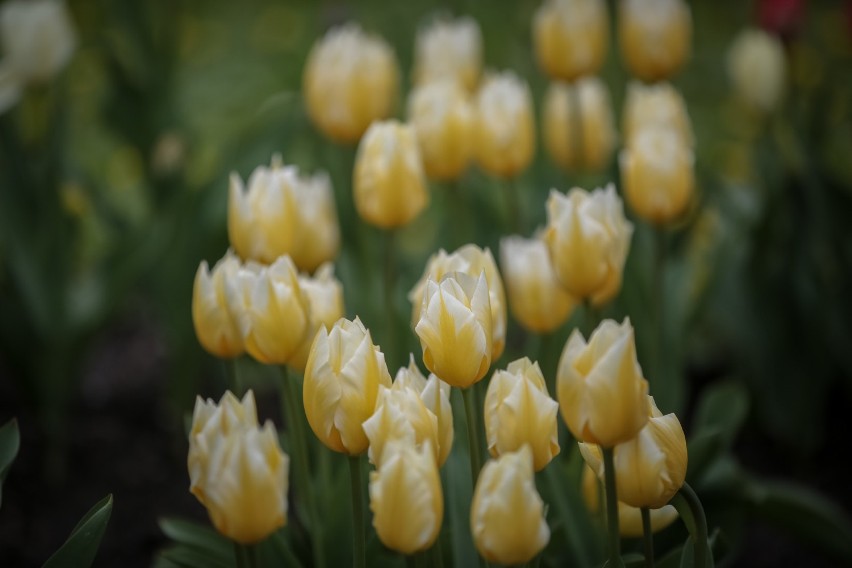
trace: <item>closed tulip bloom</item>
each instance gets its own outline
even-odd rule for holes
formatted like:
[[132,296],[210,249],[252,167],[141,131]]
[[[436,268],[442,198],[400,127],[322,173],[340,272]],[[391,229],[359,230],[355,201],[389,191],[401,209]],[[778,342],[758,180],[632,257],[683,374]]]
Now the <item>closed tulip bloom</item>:
[[513,72],[506,71],[501,73],[489,75],[480,88],[476,100],[474,136],[474,149],[476,158],[481,168],[491,175],[502,178],[509,178],[518,174],[528,167],[533,157],[535,148],[534,119],[530,92],[527,84]]
[[532,452],[527,445],[516,451],[504,453],[500,457],[485,464],[479,475],[471,505],[471,529],[477,550],[488,561],[507,565],[522,564],[529,561],[547,545],[550,537],[550,530],[544,517],[544,504],[535,487]]
[[360,455],[367,450],[369,442],[362,425],[374,412],[380,386],[391,387],[391,381],[383,353],[372,342],[370,334],[358,318],[353,321],[340,319],[328,330],[321,326],[315,337],[305,370],[303,390],[303,401],[309,424],[318,438],[332,450],[354,456]]
[[2,65],[14,81],[21,84],[35,84],[47,82],[65,66],[71,57],[76,45],[76,36],[71,18],[65,2],[57,0],[13,0],[3,4],[0,10],[0,49],[4,57]]
[[759,29],[744,29],[737,35],[728,52],[727,60],[728,76],[737,96],[751,108],[760,112],[769,113],[777,107],[783,97],[786,80],[786,60],[783,46],[779,38]]
[[562,416],[574,437],[580,441],[596,444],[609,448],[634,438],[649,420],[648,384],[637,361],[634,332],[628,318],[620,325],[612,320],[604,320],[592,334],[588,344],[579,331],[575,330],[568,339],[560,358],[557,374],[557,394]]
[[241,329],[238,322],[229,309],[226,301],[225,280],[234,277],[240,267],[239,259],[229,250],[224,257],[215,264],[211,273],[206,261],[201,262],[195,276],[192,301],[192,316],[196,334],[201,345],[212,355],[222,358],[231,358],[241,355],[244,351]]
[[510,363],[506,370],[497,370],[489,383],[484,405],[485,427],[489,451],[494,458],[528,445],[532,451],[535,471],[542,470],[560,450],[557,433],[557,418],[558,404],[550,397],[539,365],[525,357]]
[[456,83],[447,80],[423,84],[411,91],[408,107],[408,117],[415,130],[417,140],[426,174],[429,178],[437,180],[451,180],[457,178],[464,173],[472,157],[473,149],[473,108],[468,99],[467,93]]
[[467,388],[485,376],[491,364],[491,312],[486,278],[484,272],[476,279],[464,273],[450,273],[437,282],[431,279],[426,282],[420,319],[414,328],[421,342],[424,363],[428,369],[450,385],[460,388]]
[[387,229],[407,224],[423,211],[428,204],[429,196],[415,133],[412,126],[393,120],[372,124],[360,142],[355,163],[353,185],[355,206],[360,216],[370,224]]
[[566,196],[552,189],[547,204],[548,225],[544,236],[557,277],[565,289],[577,299],[589,298],[594,305],[600,305],[610,300],[620,291],[624,267],[634,226],[624,217],[623,204],[611,183],[606,188],[587,192],[579,188],[573,188]]
[[375,411],[362,425],[369,441],[368,457],[370,462],[380,468],[383,463],[385,446],[392,440],[400,440],[411,446],[420,446],[428,442],[434,453],[434,459],[438,460],[438,431],[437,418],[426,406],[417,392],[411,388],[387,388],[380,386]]
[[328,263],[320,266],[313,278],[300,273],[298,280],[302,293],[307,299],[309,307],[309,329],[298,349],[287,364],[300,373],[304,372],[307,361],[316,332],[321,326],[330,329],[333,324],[344,316],[343,284],[334,276],[334,266]]
[[568,319],[577,302],[561,285],[556,277],[545,242],[539,238],[528,239],[517,236],[502,238],[500,245],[501,266],[509,298],[509,306],[514,317],[523,327],[536,333],[546,333],[558,328]]
[[379,538],[386,547],[407,555],[428,549],[438,537],[442,523],[444,503],[439,472],[430,441],[417,448],[399,440],[388,441],[381,467],[370,473],[369,492],[373,523]]
[[605,0],[546,0],[536,12],[533,22],[533,39],[535,52],[539,65],[551,78],[572,81],[582,76],[597,73],[606,57],[609,38],[609,23]]
[[358,24],[349,23],[328,31],[325,36],[314,44],[308,56],[303,73],[303,94],[309,116],[322,133],[337,142],[353,143],[359,139],[373,121],[391,116],[397,95],[398,81],[397,61],[392,48],[380,37],[365,33]]
[[445,17],[440,17],[418,30],[415,48],[413,77],[416,84],[421,85],[437,81],[448,80],[455,82],[470,92],[475,91],[481,73],[482,61],[482,40],[480,28],[476,20],[469,17],[462,17],[452,20]]
[[310,177],[306,176],[297,176],[297,183],[293,185],[294,200],[297,212],[296,219],[297,238],[290,254],[293,261],[300,270],[312,272],[324,263],[332,261],[337,255],[340,247],[340,231],[335,202],[330,178],[326,172],[319,172]]
[[662,82],[650,85],[646,85],[637,81],[631,81],[628,87],[623,112],[623,127],[625,140],[629,146],[641,131],[647,128],[663,128],[674,132],[680,137],[682,144],[691,148],[694,144],[694,138],[691,123],[683,97],[670,83]]
[[691,47],[692,25],[690,7],[682,0],[622,0],[619,5],[618,22],[619,42],[624,63],[633,75],[647,82],[652,82],[667,78],[679,70],[690,56]]

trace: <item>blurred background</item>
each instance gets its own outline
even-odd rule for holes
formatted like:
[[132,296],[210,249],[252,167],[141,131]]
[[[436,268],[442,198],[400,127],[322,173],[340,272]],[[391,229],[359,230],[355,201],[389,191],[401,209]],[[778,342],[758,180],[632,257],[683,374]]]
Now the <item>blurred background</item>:
[[[244,178],[276,153],[305,171],[328,170],[339,196],[349,190],[355,148],[333,144],[318,133],[306,114],[300,90],[304,62],[312,44],[330,27],[353,19],[390,42],[401,66],[401,87],[396,116],[403,118],[417,28],[438,12],[475,17],[483,31],[485,68],[512,69],[531,85],[537,121],[548,80],[535,64],[530,27],[538,1],[275,2],[68,0],[76,41],[66,66],[51,77],[26,84],[9,105],[2,101],[9,91],[0,70],[0,247],[0,423],[18,417],[22,439],[20,453],[6,480],[0,512],[0,566],[37,566],[59,546],[87,507],[108,493],[115,494],[114,513],[95,566],[147,566],[166,541],[156,523],[161,515],[206,519],[204,510],[187,491],[185,420],[197,394],[218,398],[226,387],[225,370],[196,341],[190,310],[194,274],[202,260],[214,263],[228,247],[226,224],[228,177],[234,171]],[[710,524],[724,526],[728,563],[753,565],[844,564],[850,544],[831,539],[831,530],[796,511],[818,501],[829,518],[847,523],[852,507],[848,463],[852,388],[852,1],[770,0],[746,2],[690,2],[693,19],[692,58],[672,82],[684,96],[696,136],[697,204],[671,236],[671,258],[666,278],[669,345],[665,372],[685,378],[665,410],[677,411],[690,436],[709,413],[722,418],[727,433],[718,440],[725,458],[703,485]],[[787,68],[783,99],[774,111],[757,116],[738,105],[727,71],[730,43],[746,27],[762,27],[782,40]],[[344,240],[335,271],[344,284],[347,315],[382,326],[381,234],[360,221],[350,201],[337,202]],[[445,230],[446,190],[435,183],[429,210],[399,232],[399,282],[393,298],[402,321],[411,313],[405,297],[435,250],[459,246]],[[621,185],[616,160],[603,173],[564,174],[540,148],[531,167],[517,180],[530,234],[545,221],[544,203],[549,189]],[[468,201],[464,239],[498,251],[505,199],[499,183],[473,167],[458,183]],[[604,315],[634,320],[642,360],[642,328],[651,316],[647,300],[652,232],[638,221],[620,296]],[[613,32],[601,77],[609,87],[618,124],[628,81]],[[246,359],[241,363],[259,394],[260,416],[278,419],[266,369]],[[541,346],[512,321],[504,363]],[[406,349],[420,355],[413,332],[390,367],[403,365]],[[754,479],[784,490],[759,494]],[[557,335],[562,342],[579,320],[573,317]]]

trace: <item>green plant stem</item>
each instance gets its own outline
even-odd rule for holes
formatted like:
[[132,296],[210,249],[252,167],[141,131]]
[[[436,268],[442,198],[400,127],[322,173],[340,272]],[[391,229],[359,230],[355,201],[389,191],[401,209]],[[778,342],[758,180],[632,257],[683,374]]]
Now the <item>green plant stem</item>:
[[392,228],[384,231],[383,279],[384,305],[386,318],[386,326],[383,349],[389,368],[395,368],[399,362],[396,357],[397,339],[395,325],[397,316],[395,302],[396,273],[395,258],[395,232]]
[[257,560],[255,552],[254,545],[245,545],[234,541],[234,551],[235,561],[237,568],[257,568]]
[[585,319],[584,323],[585,325],[585,335],[588,340],[599,324],[600,320],[600,315],[599,311],[592,303],[591,298],[585,298],[583,304]]
[[245,392],[245,387],[238,372],[237,362],[239,358],[236,357],[228,359],[223,359],[223,363],[225,368],[225,372],[230,388],[233,388],[236,395],[241,398]]
[[706,517],[702,504],[694,491],[688,484],[685,483],[671,501],[671,504],[675,506],[690,531],[694,546],[694,568],[704,568],[709,554],[708,541],[708,531]]
[[518,187],[518,178],[514,177],[506,180],[505,185],[507,209],[507,222],[506,224],[507,232],[523,235],[524,227],[524,213]]
[[575,81],[570,87],[568,93],[570,113],[568,122],[570,126],[574,126],[568,133],[570,150],[568,155],[574,160],[569,160],[575,169],[580,169],[585,165],[584,146],[584,136],[582,118],[582,104],[577,83]]
[[648,568],[654,568],[654,557],[653,536],[650,518],[650,511],[647,507],[643,507],[640,509],[642,521],[645,558],[645,566]]
[[472,482],[472,486],[475,491],[475,489],[481,467],[481,461],[479,439],[477,425],[478,421],[477,417],[476,406],[474,402],[475,393],[473,392],[474,384],[473,386],[461,390],[464,402],[468,434],[469,448]]
[[[655,226],[653,230],[654,234],[654,264],[652,297],[654,313],[654,343],[653,364],[655,378],[658,384],[665,381],[665,374],[663,370],[663,354],[665,350],[664,342],[665,294],[666,237],[664,228]],[[668,393],[671,386],[664,383],[660,388]]]
[[360,456],[351,456],[348,458],[350,473],[352,502],[354,543],[353,552],[353,564],[354,568],[366,568],[366,563],[365,539],[366,540],[362,491],[361,468],[361,461]]
[[604,464],[604,475],[606,502],[606,513],[608,530],[609,550],[609,560],[607,564],[608,568],[615,568],[623,565],[620,555],[620,538],[617,495],[614,462],[614,448],[601,448]]
[[439,535],[432,547],[428,551],[427,553],[429,561],[429,566],[432,568],[443,568],[443,557],[441,541],[440,535]]

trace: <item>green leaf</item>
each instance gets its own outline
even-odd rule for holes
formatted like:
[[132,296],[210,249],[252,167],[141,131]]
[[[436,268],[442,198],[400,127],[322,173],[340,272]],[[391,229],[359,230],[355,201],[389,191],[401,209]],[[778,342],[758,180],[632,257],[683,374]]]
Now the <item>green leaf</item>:
[[741,383],[730,380],[713,385],[706,390],[699,403],[693,427],[693,432],[695,437],[705,432],[718,432],[723,448],[729,448],[732,444],[740,430],[748,414],[750,402],[747,390]]
[[[682,548],[679,566],[682,568],[691,568],[694,564],[694,545],[691,537],[688,537]],[[705,568],[714,568],[714,558],[717,546],[718,538],[718,529],[708,537],[707,555],[704,563]]]
[[232,550],[230,558],[220,556],[211,551],[207,551],[189,546],[180,544],[171,547],[161,552],[158,558],[158,562],[165,562],[167,566],[179,566],[183,568],[233,568],[234,562],[234,556]]
[[163,533],[177,543],[214,553],[218,556],[232,555],[232,546],[229,540],[207,526],[195,522],[172,518],[159,519],[158,524]]
[[0,506],[2,506],[2,485],[12,464],[16,457],[19,450],[20,442],[20,437],[17,420],[13,418],[0,429]]
[[700,478],[707,472],[723,450],[723,445],[722,436],[719,430],[715,429],[707,429],[691,437],[688,443],[688,460],[687,481],[692,481]]
[[110,494],[93,506],[79,522],[63,545],[44,563],[43,568],[83,568],[91,565],[94,559],[112,512],[113,498]]

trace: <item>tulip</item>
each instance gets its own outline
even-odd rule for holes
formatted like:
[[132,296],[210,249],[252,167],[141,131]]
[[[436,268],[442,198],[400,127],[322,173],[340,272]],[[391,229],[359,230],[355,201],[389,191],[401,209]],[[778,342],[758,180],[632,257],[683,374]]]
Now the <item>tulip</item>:
[[412,127],[394,120],[373,123],[360,142],[355,163],[353,186],[355,206],[359,214],[365,221],[382,228],[393,228],[407,224],[423,211],[428,203],[429,198],[418,146]]
[[625,219],[621,199],[616,195],[614,185],[610,184],[604,189],[596,189],[590,193],[575,187],[566,196],[552,189],[547,203],[548,225],[544,236],[557,277],[568,292],[578,299],[590,299],[594,305],[601,305],[615,296],[620,290],[623,270],[633,230],[632,224]]
[[304,371],[313,341],[317,331],[321,327],[328,329],[337,321],[344,316],[344,307],[342,283],[334,275],[334,267],[330,264],[324,264],[318,268],[316,274],[312,277],[300,273],[298,280],[302,293],[306,297],[309,308],[309,328],[302,342],[293,356],[288,362],[289,366],[301,373]]
[[620,325],[612,320],[604,320],[592,334],[588,344],[579,331],[575,330],[568,339],[559,361],[557,375],[557,393],[562,416],[574,437],[580,441],[597,444],[609,448],[634,438],[649,420],[648,382],[644,378],[636,357],[635,334],[628,318]]
[[413,77],[415,84],[422,85],[436,81],[449,80],[455,82],[470,92],[474,91],[479,81],[482,63],[482,38],[478,23],[470,17],[461,17],[454,20],[442,17],[434,20],[427,26],[418,31],[415,48]]
[[450,385],[460,388],[467,388],[485,376],[491,364],[491,313],[486,276],[484,270],[477,279],[463,273],[452,273],[445,276],[438,282],[430,278],[427,282],[424,293],[420,319],[414,328],[421,342],[424,363],[428,369]]
[[238,322],[227,307],[225,281],[233,278],[240,268],[240,261],[230,250],[215,265],[211,273],[206,261],[202,261],[196,273],[193,287],[192,308],[192,318],[198,340],[208,353],[221,358],[232,358],[241,355],[244,351],[242,336]]
[[12,0],[3,4],[0,10],[0,47],[4,57],[2,65],[10,75],[10,79],[23,84],[45,83],[58,73],[68,62],[72,55],[76,45],[76,36],[71,18],[65,3],[58,0]]
[[485,427],[489,451],[494,458],[527,445],[531,448],[536,472],[542,470],[560,450],[557,432],[557,418],[558,404],[550,397],[539,365],[525,357],[510,363],[505,371],[499,370],[495,372],[489,384],[485,400]]
[[290,255],[297,267],[311,273],[324,263],[331,261],[336,257],[340,246],[340,230],[330,178],[326,172],[320,172],[311,177],[297,177],[297,183],[293,186],[294,200],[296,207],[296,231],[297,237]]
[[380,37],[365,33],[358,24],[350,23],[328,31],[324,37],[313,45],[306,61],[303,76],[303,93],[308,113],[313,122],[322,133],[337,142],[353,143],[359,139],[373,121],[383,119],[392,114],[398,87],[398,73],[396,57],[391,47]]
[[388,441],[381,467],[370,473],[369,492],[371,509],[373,513],[373,524],[380,539],[385,546],[407,555],[428,549],[438,537],[442,523],[444,506],[439,471],[434,459],[434,452],[429,441],[417,449],[400,440]]
[[682,0],[624,0],[619,4],[618,23],[619,42],[623,59],[630,72],[635,76],[647,82],[659,81],[670,76],[680,69],[689,57],[692,31],[691,13],[688,4]]
[[533,157],[535,146],[534,121],[529,85],[510,70],[503,73],[488,75],[477,93],[474,132],[474,148],[475,156],[482,169],[492,175],[502,178],[511,178],[528,167]]
[[535,52],[539,65],[551,78],[572,81],[583,76],[597,73],[605,60],[609,38],[609,26],[606,2],[602,0],[546,0],[535,13],[533,24],[533,37]]
[[632,143],[640,131],[649,128],[663,128],[678,134],[682,144],[691,148],[694,144],[694,137],[690,120],[683,97],[670,83],[662,82],[651,85],[646,85],[637,81],[631,81],[628,86],[623,115],[623,125],[624,135],[628,145]]
[[317,437],[332,450],[357,457],[368,449],[369,441],[361,425],[374,413],[380,386],[391,387],[391,381],[383,353],[372,342],[370,334],[357,317],[354,321],[339,319],[330,330],[320,327],[315,337],[305,369],[303,392],[303,401],[309,424]]
[[437,180],[453,180],[462,175],[470,162],[473,151],[473,127],[474,113],[466,92],[458,84],[448,81],[437,81],[420,86],[411,91],[408,107],[408,119],[414,127],[426,174],[429,178]]
[[400,440],[413,447],[428,443],[438,460],[438,430],[437,417],[426,407],[416,390],[409,388],[387,388],[380,386],[375,411],[362,425],[369,441],[368,459],[380,469],[384,461],[384,448],[393,440]]
[[783,97],[786,80],[786,60],[783,46],[777,37],[758,29],[745,29],[739,33],[730,47],[727,58],[728,76],[738,97],[750,108],[765,113],[770,113],[778,106]]
[[490,461],[483,467],[476,485],[471,506],[471,529],[477,550],[488,561],[507,565],[527,563],[547,545],[551,533],[544,517],[544,504],[535,487],[532,452],[527,445],[518,450],[502,454],[499,458]]
[[502,238],[500,245],[501,268],[504,276],[509,299],[509,306],[514,317],[523,327],[536,333],[546,333],[557,329],[568,319],[576,304],[576,300],[562,288],[555,274],[545,242],[539,238],[527,239],[517,236]]

